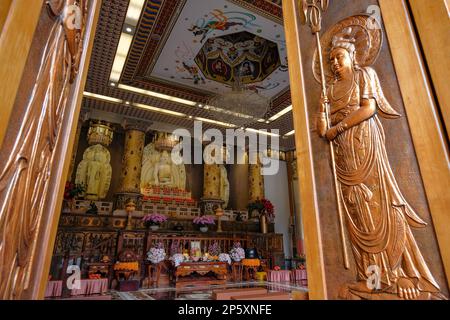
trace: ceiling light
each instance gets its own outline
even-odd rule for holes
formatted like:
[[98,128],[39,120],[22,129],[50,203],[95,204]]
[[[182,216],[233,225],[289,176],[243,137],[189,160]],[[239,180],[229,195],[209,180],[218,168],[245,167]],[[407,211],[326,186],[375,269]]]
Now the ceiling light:
[[271,122],[268,120],[266,120],[265,123],[268,124]]
[[257,133],[271,136],[278,137],[281,135],[274,133],[266,131],[259,130],[251,128],[247,128],[246,131],[254,132]]
[[127,32],[132,33],[133,29],[131,28],[136,26],[139,20],[145,0],[130,0],[126,16],[125,23],[132,27],[127,27],[125,32],[122,32],[120,38],[118,46],[114,60],[112,69],[110,75],[110,81],[118,82],[121,76],[122,72],[131,44],[133,38],[131,34],[125,33]]
[[295,130],[293,130],[285,134],[285,136],[289,136],[294,134],[295,132]]
[[117,86],[116,85],[116,83],[112,82],[109,84],[113,87]]
[[161,108],[155,107],[148,105],[138,103],[134,103],[133,106],[156,112],[163,113],[175,116],[184,117],[186,116],[186,114],[174,111]]
[[292,109],[292,105],[291,105],[287,107],[276,114],[270,118],[269,117],[269,121],[273,121],[279,118],[285,114],[291,111]]
[[237,127],[233,124],[227,123],[219,121],[209,119],[205,118],[197,117],[194,119],[201,121],[209,123],[215,124],[226,127]]
[[123,100],[116,98],[111,97],[97,94],[84,91],[83,95],[86,97],[95,99],[105,101],[116,103],[123,103]]
[[125,101],[126,106],[127,105],[130,105],[130,102],[129,101]]
[[110,81],[118,82],[120,78],[123,69],[131,44],[133,38],[132,35],[122,32],[120,38],[118,46],[114,60],[110,76]]
[[139,20],[145,0],[130,0],[126,16],[126,23],[131,25],[136,26]]
[[264,122],[265,120],[261,119],[266,113],[270,105],[270,100],[256,92],[245,87],[241,80],[239,74],[235,74],[232,84],[232,90],[216,95],[209,99],[208,104],[213,111],[219,111],[222,113],[214,116],[215,117],[220,117],[221,120],[228,119],[230,114],[234,116],[233,122],[240,126],[247,125],[256,121],[260,121]]
[[158,98],[167,100],[184,104],[192,106],[194,106],[198,103],[192,101],[174,97],[168,95],[162,94],[148,90],[138,88],[126,85],[120,84],[119,83],[118,88],[121,89],[141,94]]

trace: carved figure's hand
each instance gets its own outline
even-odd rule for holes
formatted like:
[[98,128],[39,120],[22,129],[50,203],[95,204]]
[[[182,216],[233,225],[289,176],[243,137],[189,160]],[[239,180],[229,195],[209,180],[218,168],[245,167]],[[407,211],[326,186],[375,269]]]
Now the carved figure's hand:
[[338,131],[336,126],[334,126],[332,127],[326,131],[326,138],[330,141],[334,140],[337,135],[338,135]]

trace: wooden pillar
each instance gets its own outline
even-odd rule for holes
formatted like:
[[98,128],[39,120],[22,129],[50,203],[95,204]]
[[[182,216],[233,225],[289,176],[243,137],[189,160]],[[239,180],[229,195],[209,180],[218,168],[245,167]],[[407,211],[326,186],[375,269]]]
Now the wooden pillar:
[[215,164],[204,164],[204,168],[203,197],[205,199],[220,199],[220,169],[219,165]]
[[0,2],[0,34],[2,30],[8,16],[10,8],[11,8],[12,0],[4,0]]
[[[383,18],[395,68],[404,101],[405,108],[414,145],[436,234],[448,284],[450,285],[450,215],[448,211],[450,207],[450,175],[448,153],[448,148],[445,141],[445,136],[441,129],[441,124],[435,112],[436,108],[429,82],[424,71],[424,66],[405,1],[380,0],[379,2]],[[429,22],[435,19],[439,20],[448,29],[448,16],[433,16],[433,10],[424,10],[422,19]],[[437,68],[448,65],[448,61],[441,61],[438,55],[429,54],[429,65],[433,65]],[[433,34],[433,46],[435,41],[437,46],[446,46],[438,41],[442,36],[439,28],[435,30],[422,30],[422,34],[429,33]],[[419,1],[412,1],[412,7],[416,9]],[[439,84],[436,88],[441,86],[440,80],[435,81],[436,77],[433,81]],[[442,72],[448,73],[448,69]],[[444,109],[449,109],[447,105]]]
[[[0,239],[0,299],[38,299],[44,297],[61,208],[66,178],[69,170],[71,154],[82,97],[101,1],[89,1],[87,9],[80,8],[82,13],[81,30],[67,30],[64,6],[72,3],[64,2],[62,7],[52,5],[55,1],[39,1],[13,0],[0,39],[0,59],[4,62],[0,66],[0,76],[5,85],[0,87],[0,99],[3,103],[0,113],[0,138],[2,142],[0,153],[0,201],[3,205],[0,209],[0,234],[8,235]],[[78,36],[82,41],[80,46],[72,45]],[[71,62],[80,61],[79,70],[75,72],[76,64]],[[58,100],[65,102],[57,105]],[[68,41],[73,41],[69,47]]]
[[200,206],[203,214],[214,215],[215,213],[215,209],[222,206],[223,202],[220,196],[220,182],[221,172],[220,165],[216,164],[204,164],[203,168],[204,170],[203,191],[203,195]]
[[0,65],[0,79],[2,79],[2,84],[0,87],[0,101],[2,101],[2,106],[0,109],[0,148],[8,127],[9,121],[17,94],[28,55],[44,1],[14,0],[2,1],[0,15],[0,61],[7,62]]
[[256,164],[249,164],[248,176],[249,192],[249,203],[254,202],[257,200],[261,200],[265,197],[264,188],[264,177],[261,173],[262,166],[258,156]]
[[448,57],[450,50],[450,30],[448,0],[446,5],[444,0],[425,1],[421,0],[409,0],[409,4],[412,12],[415,25],[419,35],[426,61],[427,66],[430,73],[433,86],[438,100],[441,113],[447,132],[447,138],[450,138],[450,90],[448,90],[448,80],[450,68],[450,60]]
[[300,207],[303,217],[304,231],[305,241],[306,263],[308,271],[308,281],[309,295],[310,299],[326,299],[327,295],[320,230],[318,206],[317,204],[314,172],[310,139],[311,131],[309,123],[309,117],[306,106],[305,86],[304,82],[302,61],[301,60],[301,45],[299,39],[299,29],[300,27],[298,1],[294,0],[283,0],[283,8],[284,26],[285,28],[291,90],[297,159],[297,168],[299,177]]
[[149,123],[132,119],[125,118],[122,124],[125,130],[125,141],[124,152],[122,160],[122,168],[120,181],[120,191],[115,195],[116,199],[115,209],[125,209],[125,205],[128,199],[132,199],[139,211],[141,204],[141,197],[140,184],[143,152],[145,144],[145,133],[149,125]]
[[67,179],[68,181],[72,181],[73,172],[78,149],[79,139],[80,139],[81,131],[85,119],[84,117],[85,113],[83,113],[83,115],[80,114],[77,125],[75,136],[75,140],[73,145],[71,155],[72,153],[68,176]]
[[143,131],[128,128],[125,134],[125,145],[123,159],[122,163],[121,186],[121,192],[134,193],[140,193],[140,182],[142,159],[144,145],[145,139],[145,134]]

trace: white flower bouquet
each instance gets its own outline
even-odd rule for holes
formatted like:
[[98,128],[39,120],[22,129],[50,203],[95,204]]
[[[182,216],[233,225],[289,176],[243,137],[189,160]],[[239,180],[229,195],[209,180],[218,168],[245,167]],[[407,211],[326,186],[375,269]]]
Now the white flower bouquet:
[[176,268],[177,267],[184,261],[185,258],[184,255],[180,253],[177,253],[175,254],[169,259],[172,260]]
[[231,258],[233,261],[238,262],[245,258],[245,252],[243,248],[241,246],[239,242],[238,242],[234,244],[232,249],[230,250],[230,254]]
[[226,263],[231,264],[231,259],[229,254],[225,253],[220,253],[218,257],[219,261],[224,262],[228,262]]
[[166,256],[166,254],[163,245],[160,243],[158,243],[149,250],[147,254],[147,261],[148,259],[151,263],[156,264],[164,260]]

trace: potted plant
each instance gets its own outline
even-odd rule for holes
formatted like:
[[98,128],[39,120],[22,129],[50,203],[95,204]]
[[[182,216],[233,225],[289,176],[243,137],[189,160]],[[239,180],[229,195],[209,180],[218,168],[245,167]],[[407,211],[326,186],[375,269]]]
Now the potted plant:
[[163,214],[154,213],[152,214],[148,214],[143,217],[144,224],[148,227],[153,231],[155,231],[159,229],[160,224],[168,220],[167,216]]
[[208,230],[208,225],[215,225],[214,218],[211,216],[203,215],[205,216],[200,216],[193,219],[193,223],[196,224],[198,224],[200,227],[200,231],[205,232],[209,231]]
[[257,211],[259,214],[260,225],[260,229],[261,233],[267,233],[268,228],[267,225],[268,222],[273,222],[274,220],[274,207],[270,200],[266,199],[261,199],[251,203],[248,206],[249,216],[253,213],[251,212]]
[[76,184],[72,182],[68,181],[67,181],[65,186],[64,197],[65,203],[67,204],[67,208],[64,209],[64,211],[72,212],[73,211],[74,203],[75,198],[76,198],[84,194],[85,190],[85,188],[83,184]]

